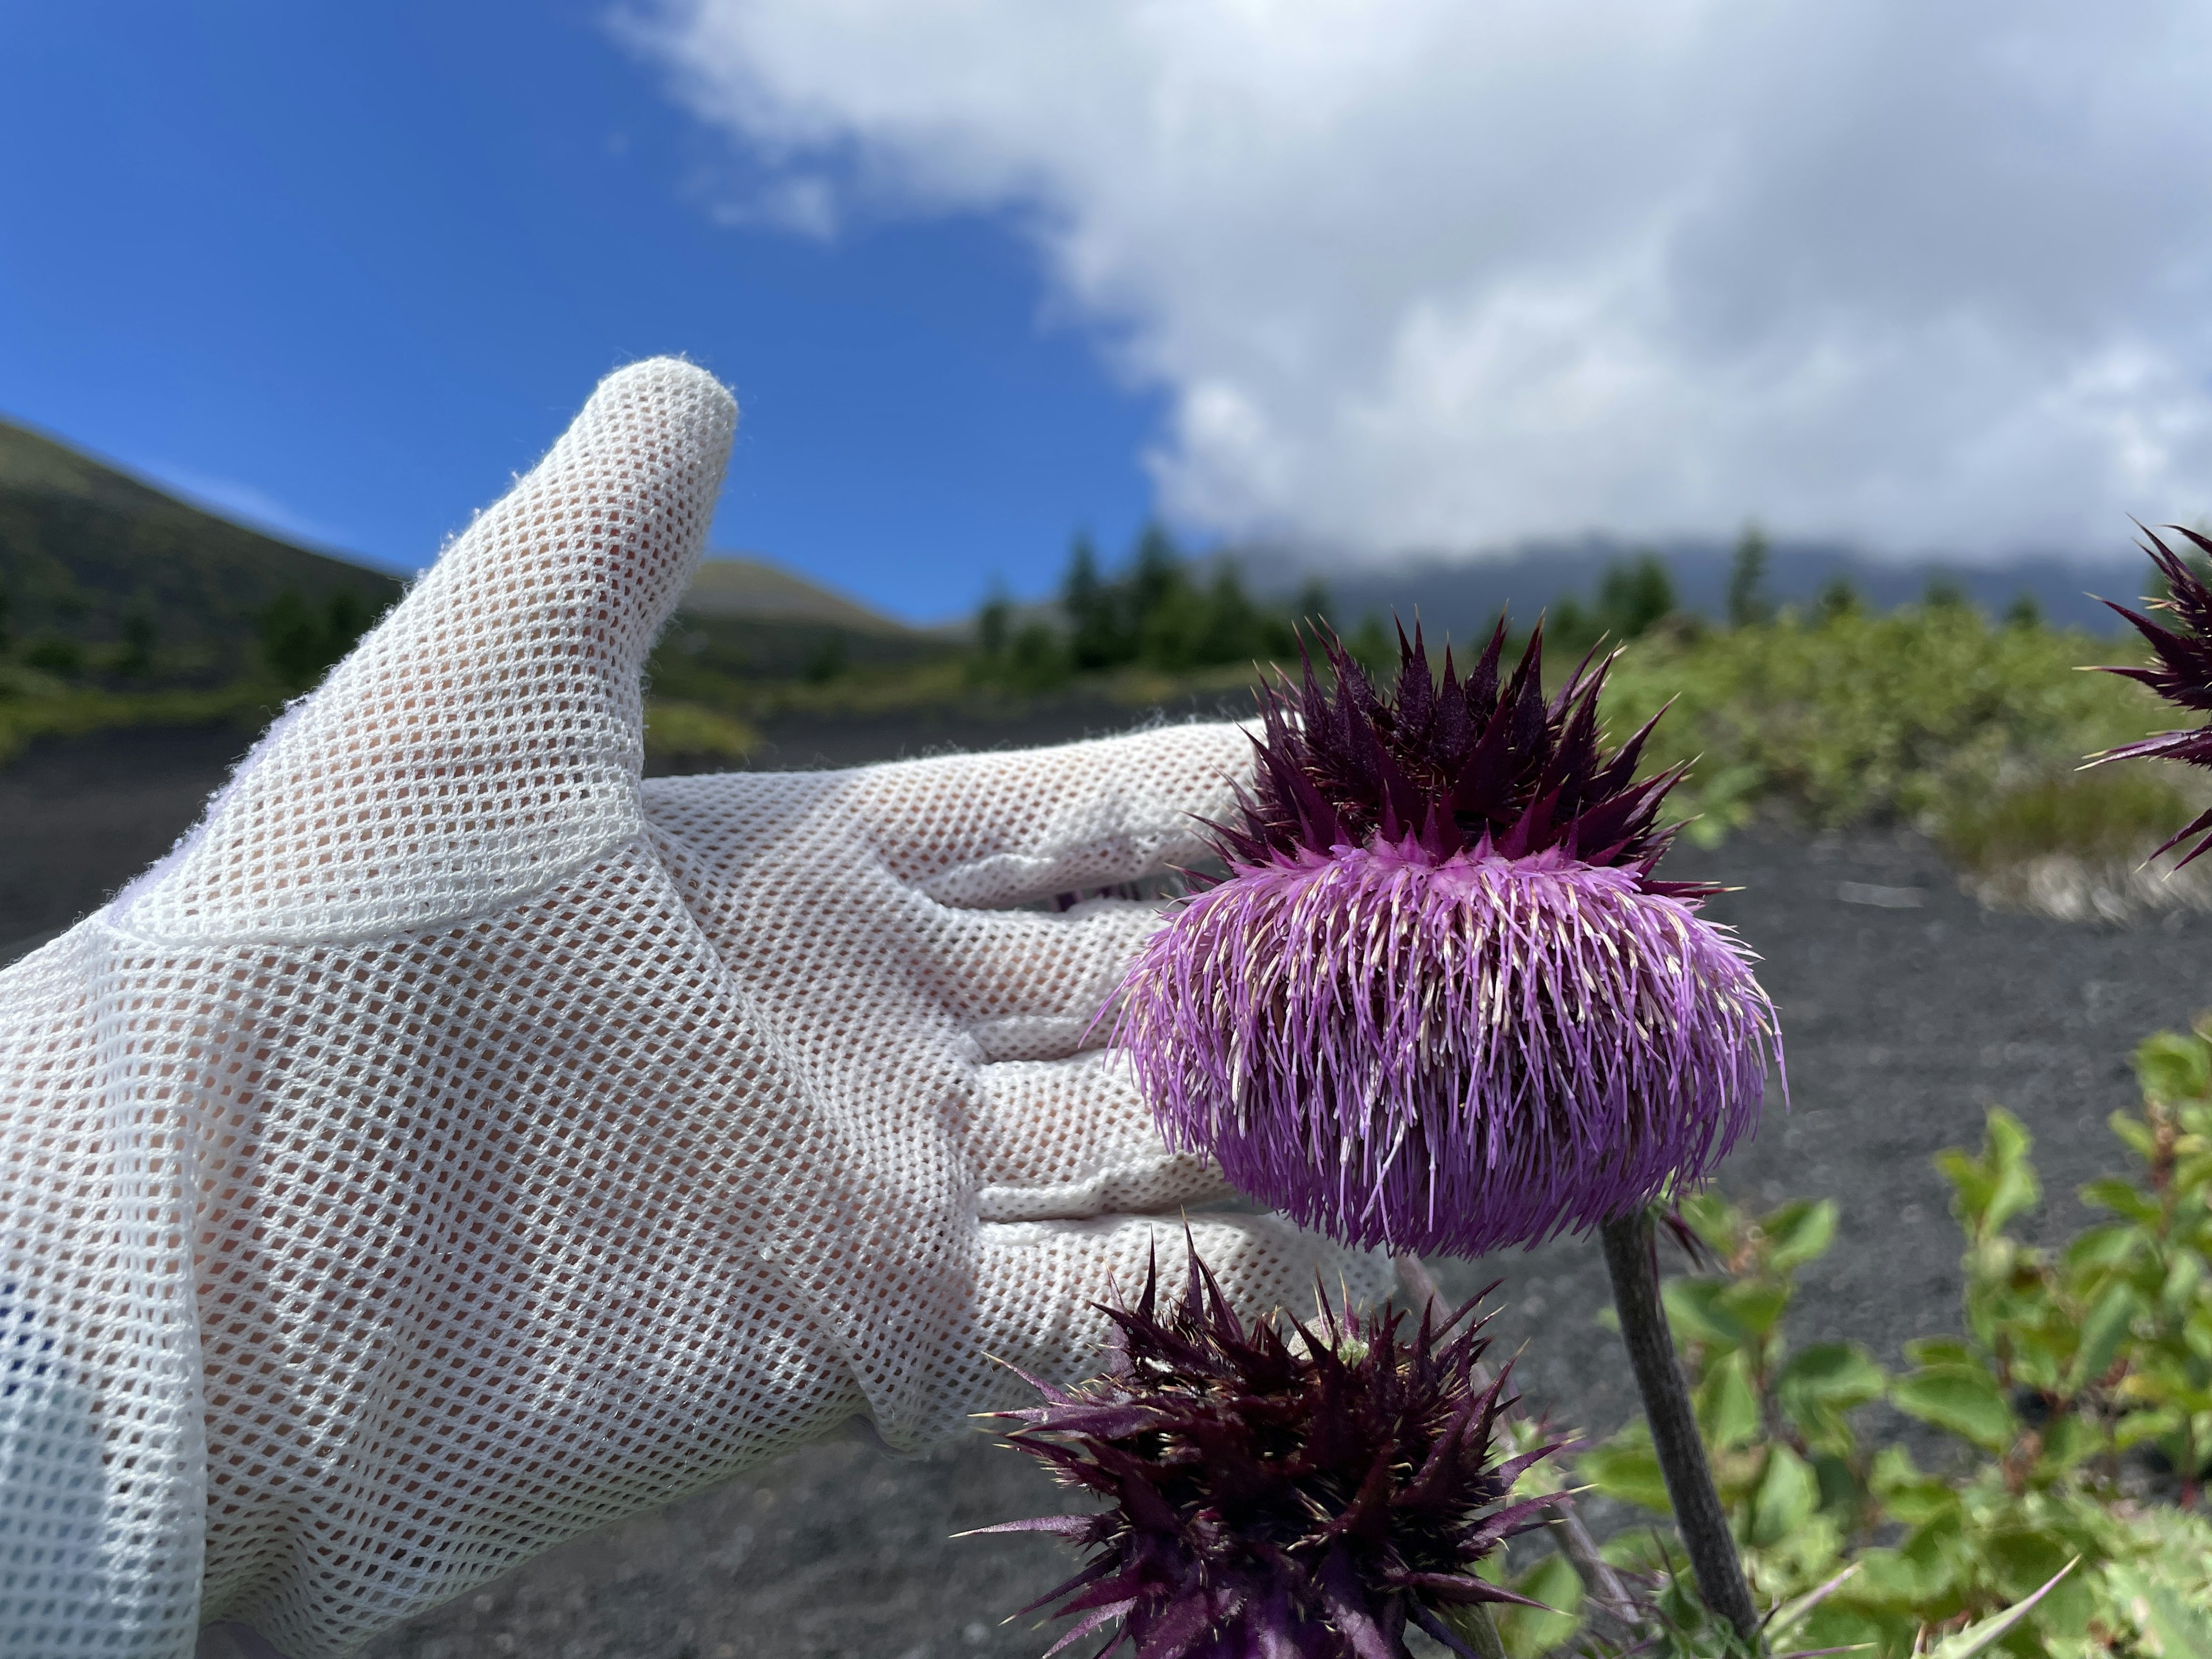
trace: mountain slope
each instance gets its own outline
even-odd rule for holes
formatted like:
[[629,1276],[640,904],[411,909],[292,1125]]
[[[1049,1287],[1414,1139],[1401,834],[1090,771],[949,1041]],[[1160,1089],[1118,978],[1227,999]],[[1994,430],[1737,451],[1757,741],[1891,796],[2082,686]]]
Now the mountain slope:
[[404,588],[398,578],[278,540],[197,508],[43,434],[0,421],[0,592],[7,598],[7,630],[19,652],[66,641],[95,671],[150,623],[150,660],[136,671],[142,684],[208,684],[233,678],[255,663],[262,617],[288,592],[319,616],[343,592],[372,617],[394,603]]
[[914,630],[870,609],[859,601],[815,583],[777,564],[751,556],[710,551],[702,562],[682,602],[681,611],[686,617],[767,623],[787,622],[819,623],[863,635],[899,635]]

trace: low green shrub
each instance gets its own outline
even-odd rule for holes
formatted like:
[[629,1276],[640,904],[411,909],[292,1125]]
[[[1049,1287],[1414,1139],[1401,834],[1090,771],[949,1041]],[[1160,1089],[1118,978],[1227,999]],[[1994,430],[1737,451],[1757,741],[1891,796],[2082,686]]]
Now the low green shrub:
[[[1828,1587],[1794,1632],[1797,1645],[1820,1650],[1862,1644],[1888,1659],[1972,1629],[2018,1656],[2212,1655],[2212,1527],[2203,1516],[2201,1484],[2212,1458],[2212,1019],[2191,1033],[2154,1036],[2136,1054],[2142,1106],[2111,1120],[2135,1167],[2082,1188],[2081,1199],[2109,1217],[2055,1249],[2026,1243],[2012,1228],[2041,1198],[2028,1132],[2005,1111],[1991,1111],[1982,1147],[1938,1157],[1966,1241],[1963,1333],[1907,1345],[1908,1368],[1892,1375],[1856,1344],[1826,1340],[1796,1347],[1786,1332],[1799,1271],[1829,1249],[1838,1218],[1832,1201],[1799,1200],[1757,1216],[1709,1194],[1686,1198],[1679,1211],[1702,1270],[1668,1280],[1664,1296],[1718,1484],[1759,1600],[1778,1607]],[[1667,1497],[1643,1425],[1636,1423],[1578,1458],[1577,1478],[1610,1498],[1664,1514]],[[1568,1641],[1580,1589],[1561,1565],[1547,1559],[1517,1587],[1561,1611],[1550,1623],[1525,1615],[1504,1622],[1509,1649],[1525,1657]],[[1883,1403],[1923,1425],[1943,1455],[1925,1470],[1903,1443],[1870,1441],[1866,1414]],[[1665,1574],[1669,1565],[1656,1533],[1630,1529],[1607,1547],[1620,1565]],[[1684,1609],[1669,1650],[1718,1652]],[[1993,1620],[2042,1591],[2041,1597],[2002,1629]]]
[[77,736],[98,730],[123,727],[237,726],[243,731],[258,731],[283,707],[285,688],[265,682],[245,681],[205,691],[173,690],[119,693],[59,688],[50,681],[26,684],[0,668],[0,765],[8,762],[36,738]]
[[1991,623],[1965,605],[1928,604],[1878,615],[1844,606],[1729,630],[1657,630],[1625,649],[1608,687],[1605,712],[1615,732],[1626,732],[1672,702],[1647,755],[1654,769],[1694,760],[1694,772],[1675,797],[1698,816],[1692,836],[1716,841],[1769,803],[1803,823],[1824,828],[1895,820],[1916,824],[1982,856],[2014,848],[2111,846],[2156,829],[2153,846],[2187,816],[2167,817],[2156,775],[2115,767],[2070,782],[2084,755],[2141,737],[2168,723],[2152,693],[2113,676],[2079,672],[2081,665],[2132,655],[2132,647],[2081,633]]
[[1961,789],[1947,804],[1939,825],[1946,849],[1968,872],[1988,872],[2059,854],[2103,864],[2136,860],[2165,840],[2198,811],[2180,769],[2166,763],[2137,762],[2130,764],[2027,779],[2010,787],[1980,794]]
[[645,739],[648,751],[660,757],[708,758],[727,761],[741,760],[759,741],[759,733],[744,721],[721,711],[690,702],[655,699],[646,705]]

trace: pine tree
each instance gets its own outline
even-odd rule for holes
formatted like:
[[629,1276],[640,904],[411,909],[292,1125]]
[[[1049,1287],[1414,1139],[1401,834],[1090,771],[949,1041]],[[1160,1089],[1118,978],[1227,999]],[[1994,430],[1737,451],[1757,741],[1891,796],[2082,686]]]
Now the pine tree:
[[1727,594],[1728,618],[1731,627],[1748,627],[1766,621],[1772,613],[1765,588],[1769,559],[1769,544],[1764,532],[1755,522],[1747,525],[1735,547]]

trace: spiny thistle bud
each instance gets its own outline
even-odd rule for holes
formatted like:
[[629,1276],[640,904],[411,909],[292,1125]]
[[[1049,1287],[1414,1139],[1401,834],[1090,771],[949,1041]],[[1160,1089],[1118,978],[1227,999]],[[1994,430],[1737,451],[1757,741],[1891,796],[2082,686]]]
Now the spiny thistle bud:
[[1020,1420],[1009,1439],[1043,1463],[1061,1485],[1104,1500],[1101,1512],[1013,1522],[982,1532],[1049,1532],[1093,1554],[1082,1571],[1023,1612],[1059,1601],[1053,1616],[1078,1619],[1049,1653],[1120,1621],[1099,1658],[1128,1642],[1143,1659],[1406,1659],[1408,1623],[1472,1659],[1447,1610],[1525,1599],[1474,1577],[1474,1567],[1508,1536],[1538,1523],[1549,1499],[1504,1502],[1516,1476],[1556,1445],[1493,1463],[1491,1436],[1510,1400],[1504,1378],[1478,1386],[1475,1367],[1486,1345],[1467,1305],[1439,1330],[1425,1316],[1408,1343],[1399,1339],[1400,1316],[1387,1305],[1364,1321],[1322,1303],[1319,1319],[1286,1338],[1265,1321],[1244,1326],[1194,1254],[1181,1304],[1160,1313],[1152,1273],[1135,1307],[1103,1309],[1117,1328],[1108,1374],[1070,1392],[1036,1383],[1045,1404],[997,1415]]
[[1601,749],[1596,712],[1607,665],[1587,659],[1548,700],[1540,685],[1540,629],[1502,681],[1503,623],[1464,681],[1446,653],[1439,685],[1417,631],[1388,696],[1331,641],[1332,696],[1308,661],[1302,688],[1285,683],[1266,698],[1256,782],[1233,823],[1212,826],[1230,875],[1191,901],[1150,943],[1129,973],[1118,1033],[1170,1144],[1212,1155],[1231,1182],[1298,1219],[1355,1243],[1469,1255],[1591,1226],[1709,1170],[1759,1120],[1768,1054],[1781,1060],[1772,1009],[1735,938],[1696,915],[1712,886],[1659,881],[1651,872],[1673,837],[1656,813],[1681,769],[1636,779],[1649,725],[1610,754]]
[[[2149,604],[2172,615],[2181,626],[2172,629],[2136,611],[2108,600],[2103,603],[2132,624],[2144,636],[2160,660],[2151,666],[2106,666],[2101,670],[2137,681],[2179,707],[2201,712],[2212,712],[2212,588],[2188,560],[2146,528],[2147,551],[2166,581],[2167,595]],[[2212,724],[2196,728],[2166,732],[2094,755],[2093,763],[2133,758],[2167,758],[2200,766],[2212,766]],[[2198,842],[2179,862],[2184,866],[2212,848],[2212,810],[2207,810],[2156,849],[2154,858],[2195,836]],[[2176,525],[2170,527],[2207,554],[2212,554],[2212,539]]]

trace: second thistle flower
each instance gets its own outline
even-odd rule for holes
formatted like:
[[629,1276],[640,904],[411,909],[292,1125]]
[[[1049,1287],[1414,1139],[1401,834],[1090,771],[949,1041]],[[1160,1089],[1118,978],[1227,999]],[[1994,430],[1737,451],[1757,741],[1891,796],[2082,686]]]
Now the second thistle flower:
[[1506,675],[1503,624],[1462,680],[1447,654],[1439,683],[1416,634],[1388,695],[1334,643],[1329,690],[1312,669],[1266,701],[1256,785],[1213,836],[1231,872],[1180,911],[1132,969],[1120,1031],[1170,1144],[1212,1154],[1231,1182],[1293,1217],[1353,1243],[1468,1255],[1594,1225],[1711,1170],[1759,1121],[1769,1055],[1781,1060],[1773,1011],[1740,943],[1697,913],[1711,886],[1657,880],[1652,871],[1673,837],[1657,811],[1680,771],[1636,778],[1648,726],[1615,751],[1602,749],[1596,712],[1606,667],[1585,663],[1548,699],[1540,684],[1540,631]]

